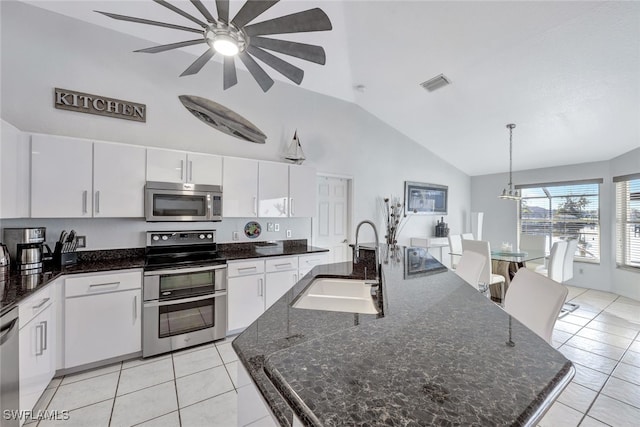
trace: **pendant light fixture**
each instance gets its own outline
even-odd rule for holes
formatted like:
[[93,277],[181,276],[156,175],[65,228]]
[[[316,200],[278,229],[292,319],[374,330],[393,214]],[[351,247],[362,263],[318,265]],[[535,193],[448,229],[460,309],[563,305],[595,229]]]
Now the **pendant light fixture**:
[[498,198],[506,200],[520,200],[521,198],[519,190],[513,190],[512,177],[512,139],[513,129],[517,126],[514,124],[507,124],[506,126],[509,130],[509,159],[510,157],[509,166],[509,176],[508,191],[506,187]]

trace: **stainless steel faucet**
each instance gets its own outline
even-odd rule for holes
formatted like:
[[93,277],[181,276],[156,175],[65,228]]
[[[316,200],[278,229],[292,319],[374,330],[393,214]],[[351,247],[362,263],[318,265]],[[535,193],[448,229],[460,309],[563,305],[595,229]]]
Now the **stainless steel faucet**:
[[[379,264],[379,240],[377,230],[375,225],[372,221],[368,220],[363,220],[357,225],[355,235],[354,258],[354,263],[358,263],[360,255],[359,237],[359,233],[360,227],[364,224],[369,224],[372,228],[374,232],[375,238],[375,254],[376,278],[380,277],[378,272]],[[366,276],[366,270],[365,273]]]

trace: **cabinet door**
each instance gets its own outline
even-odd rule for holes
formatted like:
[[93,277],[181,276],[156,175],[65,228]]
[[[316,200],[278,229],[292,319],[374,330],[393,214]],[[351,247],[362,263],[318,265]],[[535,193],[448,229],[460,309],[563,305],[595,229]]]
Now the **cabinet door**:
[[141,351],[141,290],[134,290],[106,293],[65,299],[65,369]]
[[20,384],[19,389],[21,410],[32,410],[53,376],[55,369],[55,333],[54,310],[51,303],[49,306],[25,325],[20,328],[19,335],[19,345],[20,359],[19,374]]
[[229,157],[225,157],[223,161],[223,217],[253,217],[257,216],[258,176],[258,162],[254,160]]
[[286,271],[274,273],[266,273],[266,290],[265,309],[267,309],[296,284],[298,280],[298,270],[289,270],[291,271]]
[[259,162],[259,176],[258,180],[259,184],[258,194],[259,196],[258,211],[260,217],[288,217],[288,164],[265,162]]
[[54,218],[61,217],[72,218],[92,216],[92,152],[93,146],[92,141],[44,135],[33,135],[31,141],[31,218]]
[[152,148],[147,148],[146,181],[173,182],[180,183],[185,182],[187,169],[186,156],[185,152],[166,149]]
[[265,308],[264,295],[265,295],[264,276],[263,274],[231,278],[228,281],[227,301],[228,305],[228,330],[231,331],[247,327],[263,313]]
[[316,169],[305,166],[289,165],[289,194],[290,200],[289,215],[292,217],[314,217],[316,212]]
[[222,156],[204,154],[188,153],[187,156],[187,160],[188,164],[186,181],[190,183],[212,185],[222,185]]
[[144,217],[144,196],[146,151],[144,147],[104,143],[94,143],[93,192],[93,207],[94,217]]
[[29,217],[29,190],[30,176],[29,167],[30,159],[29,140],[28,136],[7,122],[1,121],[0,153],[0,218],[24,218]]

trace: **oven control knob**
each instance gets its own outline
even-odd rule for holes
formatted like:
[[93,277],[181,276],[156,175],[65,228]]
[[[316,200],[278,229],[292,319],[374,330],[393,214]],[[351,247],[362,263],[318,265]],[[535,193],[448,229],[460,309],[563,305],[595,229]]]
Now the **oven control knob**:
[[168,236],[167,235],[163,235],[162,238],[163,242],[164,241],[168,240]]
[[153,235],[152,240],[157,241],[160,239],[158,235]]
[[213,235],[212,237],[212,234],[207,234],[207,239],[212,239]]
[[205,237],[205,235],[204,234],[200,234],[199,237],[199,239],[204,239]]

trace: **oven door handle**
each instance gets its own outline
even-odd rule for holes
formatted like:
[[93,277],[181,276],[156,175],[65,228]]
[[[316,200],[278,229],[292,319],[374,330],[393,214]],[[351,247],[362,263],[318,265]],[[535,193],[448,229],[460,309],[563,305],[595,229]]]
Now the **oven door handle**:
[[161,270],[157,270],[145,271],[144,274],[146,276],[169,275],[173,275],[189,273],[208,271],[227,268],[227,264],[220,264],[222,265],[210,266],[193,267],[181,268],[174,268]]
[[208,299],[215,298],[228,295],[226,291],[224,292],[217,292],[214,294],[210,294],[194,297],[189,298],[179,299],[164,301],[145,301],[144,306],[147,307],[159,307],[186,303],[195,302]]

